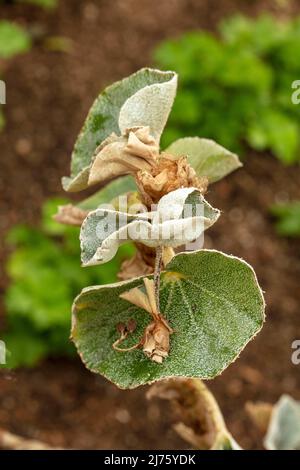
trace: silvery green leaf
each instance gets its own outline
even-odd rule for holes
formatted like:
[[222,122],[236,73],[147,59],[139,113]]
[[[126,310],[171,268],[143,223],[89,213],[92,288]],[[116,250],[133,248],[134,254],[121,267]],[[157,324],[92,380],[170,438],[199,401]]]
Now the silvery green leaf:
[[157,206],[157,210],[150,213],[132,215],[117,211],[101,208],[89,213],[82,225],[80,234],[82,258],[83,266],[105,263],[114,257],[119,246],[129,240],[139,242],[151,247],[163,246],[176,247],[195,240],[218,219],[220,212],[208,203],[196,188],[183,188],[174,191],[162,197]]
[[161,365],[149,360],[140,349],[124,353],[113,350],[112,345],[119,336],[115,326],[120,322],[126,323],[131,319],[135,320],[137,328],[124,342],[124,347],[129,347],[137,343],[142,336],[145,328],[151,320],[150,315],[145,311],[120,298],[120,294],[133,288],[143,286],[143,277],[111,285],[97,286],[84,289],[74,302],[73,311],[72,338],[85,365],[94,372],[103,375],[122,388],[132,388],[168,377],[198,377],[204,379],[212,379],[229,366],[239,355],[246,345],[261,329],[264,319],[264,300],[253,269],[243,260],[213,250],[201,250],[197,252],[179,254],[174,257],[161,275],[160,300],[160,309],[175,332],[170,338],[170,353]]
[[150,126],[150,134],[159,142],[161,135],[166,123],[171,110],[176,93],[177,83],[177,74],[173,72],[165,72],[169,78],[166,81],[146,86],[127,99],[120,110],[119,121],[119,126],[122,134],[124,134],[127,129],[139,126]]
[[94,210],[103,204],[110,203],[114,199],[124,194],[132,191],[136,191],[137,189],[133,176],[123,176],[125,177],[120,177],[112,181],[88,198],[79,203],[78,207],[84,210]]
[[300,403],[287,395],[283,395],[274,407],[272,412],[269,426],[264,442],[265,447],[269,450],[300,450]]
[[81,247],[81,258],[83,266],[88,266],[105,263],[111,260],[115,255],[120,245],[130,240],[130,233],[136,230],[139,233],[140,224],[147,229],[150,225],[147,216],[135,216],[117,211],[106,209],[99,209],[90,212],[82,224],[80,233]]
[[190,164],[195,170],[198,176],[206,176],[210,183],[216,182],[233,171],[242,166],[242,164],[239,160],[238,156],[232,153],[212,140],[196,137],[188,137],[175,140],[165,151],[176,156],[186,155]]
[[[90,166],[96,149],[107,137],[114,133],[120,135],[119,121],[120,111],[127,100],[145,87],[171,81],[177,75],[173,72],[164,72],[148,68],[144,68],[124,79],[113,84],[105,89],[96,99],[91,108],[81,131],[76,141],[71,159],[71,176],[63,178],[63,186],[66,191],[80,191],[87,187]],[[138,120],[137,114],[134,122]],[[173,89],[170,89],[170,93],[173,93]],[[122,116],[126,115],[123,110]]]
[[[191,200],[191,204],[196,205],[199,200],[199,196],[202,200],[200,193],[192,187],[187,188],[181,188],[171,192],[163,196],[160,200],[157,205],[157,212],[162,215],[165,220],[177,219],[182,217],[183,208],[189,196]],[[195,196],[193,201],[192,196]]]

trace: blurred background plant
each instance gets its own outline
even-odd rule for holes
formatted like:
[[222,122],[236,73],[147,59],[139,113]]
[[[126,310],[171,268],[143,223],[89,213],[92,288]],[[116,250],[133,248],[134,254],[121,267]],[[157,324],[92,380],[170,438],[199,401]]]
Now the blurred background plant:
[[[299,238],[282,238],[288,233],[297,233],[294,204],[287,201],[300,201],[298,164],[299,106],[291,105],[292,82],[300,79],[299,60],[299,27],[300,3],[296,0],[231,0],[212,4],[211,0],[162,0],[155,5],[147,0],[68,0],[52,2],[40,0],[0,0],[1,19],[20,28],[26,37],[10,57],[0,56],[0,77],[7,83],[7,104],[0,107],[6,118],[6,126],[0,134],[1,160],[0,187],[0,234],[9,239],[0,246],[1,266],[7,270],[0,277],[1,304],[0,309],[0,339],[6,336],[10,353],[8,366],[32,365],[47,356],[72,356],[73,350],[68,338],[72,298],[86,285],[109,281],[106,270],[80,267],[78,230],[70,228],[67,233],[52,231],[46,222],[53,223],[49,215],[57,202],[50,199],[41,221],[40,210],[44,202],[56,195],[63,195],[59,179],[69,166],[70,152],[85,115],[97,93],[107,85],[145,66],[155,65],[150,59],[160,40],[165,39],[155,56],[156,65],[163,68],[175,68],[180,72],[179,95],[163,141],[163,148],[178,136],[194,134],[214,138],[226,147],[245,155],[244,167],[225,181],[216,184],[208,195],[209,201],[222,209],[223,217],[207,239],[207,245],[244,258],[254,266],[266,295],[269,323],[236,363],[211,384],[232,431],[244,448],[261,448],[261,438],[257,432],[250,433],[244,410],[245,400],[275,403],[281,394],[287,393],[299,400],[300,382],[298,368],[291,361],[291,345],[299,328]],[[172,432],[166,432],[165,407],[154,408],[144,400],[144,391],[122,392],[86,373],[79,362],[58,357],[43,361],[34,368],[20,367],[16,370],[2,370],[0,377],[0,426],[23,435],[33,436],[58,447],[87,448],[159,448],[163,434],[165,447],[181,449],[183,444]],[[0,48],[5,51],[16,43],[14,37],[8,39],[6,26]],[[256,19],[232,18],[232,14],[239,12]],[[151,416],[151,426],[145,427],[145,416]],[[283,166],[282,162],[294,161],[297,165]],[[124,433],[124,414],[128,422]],[[274,201],[281,205],[273,211]],[[267,12],[277,18],[263,16]],[[274,216],[269,217],[270,205]]]
[[[2,20],[0,23],[0,78],[2,77],[3,71],[3,66],[1,62],[4,60],[8,60],[21,53],[24,53],[30,50],[31,46],[31,40],[30,36],[26,30],[22,27],[15,23],[10,21]],[[5,122],[4,114],[1,108],[0,110],[0,131],[4,128]]]
[[74,297],[87,285],[103,284],[115,282],[121,261],[133,254],[134,250],[133,245],[125,245],[121,247],[116,258],[108,264],[98,267],[91,267],[83,269],[80,264],[79,228],[59,224],[52,219],[52,215],[57,211],[57,206],[67,201],[55,198],[45,202],[40,228],[32,228],[19,224],[8,233],[7,242],[14,250],[8,259],[7,270],[10,280],[10,284],[5,294],[6,318],[7,327],[5,332],[1,337],[6,343],[8,351],[7,364],[8,369],[23,365],[34,366],[38,361],[47,356],[70,355],[74,354],[74,346],[69,342],[70,326],[70,310]]
[[58,0],[0,0],[0,4],[30,4],[35,5],[41,7],[45,9],[54,9],[58,4]]
[[31,49],[31,40],[29,35],[24,28],[13,22],[2,20],[0,23],[0,59],[9,59],[14,57],[15,55],[26,52]]
[[19,3],[32,4],[41,7],[45,9],[51,9],[49,10],[56,8],[58,3],[58,0],[17,0],[15,1]]
[[278,235],[286,237],[295,238],[300,237],[300,201],[293,201],[291,202],[274,204],[270,209],[271,214],[276,218],[275,226]]
[[293,104],[291,100],[293,81],[300,76],[300,63],[298,59],[300,51],[300,18],[287,22],[280,22],[271,16],[264,15],[255,20],[242,16],[235,16],[220,23],[218,37],[210,33],[202,31],[189,32],[175,39],[163,41],[156,50],[154,55],[157,65],[162,68],[176,70],[180,75],[179,90],[163,140],[165,147],[174,140],[185,135],[199,135],[213,139],[233,151],[240,153],[247,145],[258,151],[270,150],[280,161],[287,165],[300,161],[300,107]]
[[[15,57],[15,56],[29,52],[32,48],[34,39],[41,37],[43,38],[43,47],[51,51],[66,52],[70,52],[72,48],[72,41],[68,38],[60,36],[54,36],[44,37],[44,33],[39,26],[36,29],[20,25],[14,21],[6,20],[0,20],[0,78],[3,77],[3,73],[7,62]],[[54,10],[58,4],[58,0],[0,0],[0,4],[15,4],[19,3],[35,5],[49,11]],[[5,127],[5,117],[2,109],[0,109],[0,132]]]

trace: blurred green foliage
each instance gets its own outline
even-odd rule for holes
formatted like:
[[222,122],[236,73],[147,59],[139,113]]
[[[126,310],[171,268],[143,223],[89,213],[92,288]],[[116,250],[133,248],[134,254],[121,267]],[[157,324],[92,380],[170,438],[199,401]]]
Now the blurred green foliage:
[[6,292],[5,299],[7,326],[7,332],[0,337],[5,341],[8,350],[7,367],[31,366],[44,357],[48,356],[67,355],[74,353],[74,348],[69,340],[71,315],[71,306],[74,298],[85,286],[115,282],[118,270],[122,260],[132,255],[134,251],[133,245],[125,245],[119,249],[117,256],[114,260],[102,266],[82,268],[80,264],[79,228],[61,225],[52,220],[52,215],[56,212],[57,206],[67,202],[59,199],[51,199],[44,206],[41,227],[38,229],[20,225],[12,229],[8,236],[8,243],[15,248],[8,261],[7,270],[11,282]]
[[21,3],[26,3],[35,5],[41,7],[45,9],[53,9],[57,7],[58,1],[59,0],[17,0]]
[[179,90],[163,139],[164,147],[176,139],[188,135],[198,135],[213,139],[233,151],[240,153],[246,144],[259,151],[269,150],[285,164],[292,164],[300,161],[300,105],[291,104],[292,82],[300,78],[300,18],[283,24],[269,16],[263,16],[257,19],[236,16],[220,24],[218,37],[204,31],[190,32],[176,39],[163,41],[155,52],[155,59],[159,67],[177,71],[180,77]]
[[30,36],[26,30],[17,24],[3,19],[0,23],[0,59],[9,59],[13,57],[18,54],[26,52],[31,49],[31,40]]
[[282,236],[291,237],[300,237],[300,201],[292,201],[294,202],[282,203],[273,205],[270,209],[271,214],[276,218],[275,227],[278,234]]
[[50,10],[56,8],[58,4],[58,0],[0,0],[0,4],[6,4],[11,5],[20,3],[31,4]]
[[[10,59],[18,54],[27,52],[31,47],[31,40],[30,36],[25,29],[17,24],[10,21],[2,20],[0,23],[0,59]],[[5,124],[5,118],[1,108],[0,110],[0,131],[4,128]]]

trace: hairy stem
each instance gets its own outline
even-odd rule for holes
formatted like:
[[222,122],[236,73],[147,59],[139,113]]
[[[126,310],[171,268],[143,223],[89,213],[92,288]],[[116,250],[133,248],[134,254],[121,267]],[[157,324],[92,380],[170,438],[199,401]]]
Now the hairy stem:
[[154,278],[155,294],[155,298],[156,302],[157,312],[160,313],[160,301],[159,297],[160,285],[160,273],[161,275],[162,260],[163,248],[164,247],[160,246],[156,248],[155,266],[154,269]]

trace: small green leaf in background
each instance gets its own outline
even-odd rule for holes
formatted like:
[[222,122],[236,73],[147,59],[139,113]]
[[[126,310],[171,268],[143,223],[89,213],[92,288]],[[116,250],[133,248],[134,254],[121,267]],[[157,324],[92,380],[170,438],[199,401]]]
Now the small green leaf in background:
[[23,3],[32,4],[38,6],[47,10],[51,10],[57,7],[58,3],[58,0],[17,0],[21,3]]
[[198,176],[206,176],[210,183],[216,182],[242,165],[237,156],[216,143],[214,141],[197,137],[186,137],[173,142],[165,151],[177,156],[186,155],[190,164],[195,170]]
[[66,53],[68,53],[72,52],[74,46],[73,42],[70,38],[62,36],[48,36],[50,37],[46,37],[43,43],[44,48],[50,51]]
[[227,18],[219,24],[219,36],[201,30],[186,33],[174,39],[164,40],[155,51],[155,62],[159,67],[176,71],[180,77],[178,91],[166,130],[162,137],[162,146],[167,147],[173,140],[190,135],[199,135],[211,139],[241,156],[247,144],[257,151],[271,151],[284,165],[290,165],[300,162],[300,106],[292,103],[291,98],[293,90],[290,85],[300,76],[300,63],[298,59],[300,52],[300,17],[287,21],[282,21],[269,15],[263,15],[254,19],[238,15]]
[[34,333],[30,327],[24,323],[18,325],[18,328],[15,323],[13,330],[3,334],[1,332],[1,337],[5,342],[7,348],[6,361],[5,367],[11,368],[15,368],[21,365],[27,367],[31,367],[37,364],[43,357],[47,356],[49,346],[41,334]]
[[7,328],[5,332],[1,332],[1,339],[5,340],[9,351],[7,367],[26,366],[33,365],[39,360],[48,356],[67,355],[74,354],[74,348],[69,339],[71,316],[70,312],[73,299],[82,288],[87,285],[113,282],[117,280],[117,274],[120,268],[121,261],[131,256],[134,252],[133,246],[123,246],[114,261],[104,267],[81,269],[80,262],[79,228],[61,225],[53,220],[52,216],[56,211],[58,205],[68,201],[55,198],[46,202],[43,209],[43,214],[40,228],[35,228],[19,225],[9,231],[8,241],[9,245],[15,248],[9,258],[6,269],[10,280],[10,284],[5,294]]
[[15,23],[6,20],[2,20],[0,23],[0,58],[4,59],[8,59],[14,57],[15,55],[29,51],[31,47],[31,40],[30,36],[26,30],[22,27]]
[[252,124],[249,128],[247,137],[252,147],[258,150],[262,150],[270,148],[283,164],[289,165],[299,161],[300,155],[300,144],[299,129],[297,123],[292,121],[288,115],[273,109],[268,109],[261,112],[257,118],[256,122]]
[[278,234],[282,236],[293,237],[300,237],[300,201],[292,201],[294,202],[275,204],[270,209],[271,214],[276,218],[275,227]]
[[283,395],[274,407],[272,413],[270,422],[264,442],[266,449],[271,450],[300,450],[300,403],[287,395]]
[[254,272],[248,264],[241,260],[216,251],[202,250],[197,252],[177,254],[161,276],[160,304],[162,312],[175,332],[170,339],[170,353],[162,364],[152,363],[140,349],[125,353],[113,351],[112,344],[118,337],[116,326],[119,322],[126,323],[131,319],[135,319],[137,327],[135,331],[124,343],[125,348],[139,342],[145,328],[152,320],[147,312],[130,304],[118,296],[122,293],[143,284],[142,278],[111,285],[86,288],[75,300],[73,308],[73,318],[72,337],[85,365],[93,371],[101,374],[122,388],[131,388],[165,378],[174,376],[197,377],[206,379],[213,378],[224,370],[237,357],[248,342],[261,329],[264,319],[264,300]]

